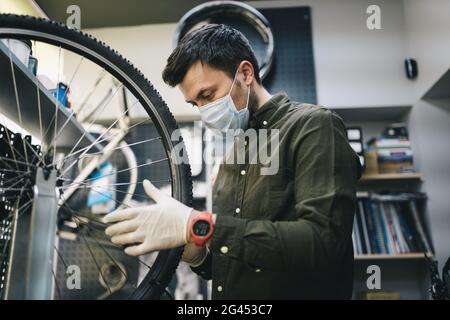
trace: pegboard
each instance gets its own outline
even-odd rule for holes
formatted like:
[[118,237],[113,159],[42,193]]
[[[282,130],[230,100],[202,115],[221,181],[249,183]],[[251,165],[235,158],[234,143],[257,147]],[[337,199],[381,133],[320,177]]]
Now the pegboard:
[[267,8],[259,10],[270,22],[274,36],[275,46],[275,56],[273,65],[271,70],[264,82],[265,87],[272,93],[276,93],[280,91],[285,91],[292,100],[316,104],[317,102],[315,73],[311,23],[311,15],[309,7],[290,7],[286,8]]
[[[167,157],[167,156],[161,139],[154,140],[142,143],[138,142],[160,137],[160,135],[153,124],[149,123],[150,124],[142,124],[132,128],[126,138],[127,144],[140,143],[130,146],[136,156],[137,164],[142,166],[138,168],[138,181],[142,182],[144,179],[148,179],[153,182],[154,185],[159,188],[170,185],[171,182],[166,180],[171,179],[170,169],[168,161],[156,162]],[[142,184],[138,184],[133,199],[141,202],[148,199],[144,190]],[[147,163],[149,165],[143,165]],[[120,176],[118,182],[120,182]]]
[[[127,275],[127,281],[126,285],[136,284],[138,276],[139,264],[137,259],[124,254],[122,250],[107,244],[107,240],[103,234],[95,233],[92,232],[89,236],[85,235],[78,235],[76,241],[60,239],[58,246],[58,250],[54,257],[57,261],[57,270],[56,274],[57,280],[57,285],[55,288],[54,298],[59,300],[82,299],[93,299],[98,298],[109,291],[101,285],[101,268],[107,265],[118,263],[122,265]],[[71,288],[66,285],[67,280],[71,274],[67,272],[69,267],[74,265],[78,266],[80,270],[81,289]],[[130,294],[128,290],[123,298]],[[102,243],[101,247],[98,243]]]

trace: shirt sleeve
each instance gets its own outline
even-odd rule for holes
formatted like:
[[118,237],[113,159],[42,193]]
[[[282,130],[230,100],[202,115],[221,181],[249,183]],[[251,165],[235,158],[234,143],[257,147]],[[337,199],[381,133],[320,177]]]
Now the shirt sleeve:
[[290,147],[291,161],[295,170],[295,205],[296,221],[277,221],[251,220],[218,214],[210,248],[211,252],[226,255],[256,268],[277,271],[287,271],[294,270],[298,272],[325,271],[340,260],[351,243],[351,238],[356,198],[356,183],[361,173],[359,159],[348,144],[345,127],[341,119],[331,111],[321,108],[312,112],[299,126]]
[[206,280],[211,280],[212,278],[212,257],[211,253],[208,248],[208,252],[207,254],[203,260],[199,265],[190,265],[192,271],[194,272],[201,277]]

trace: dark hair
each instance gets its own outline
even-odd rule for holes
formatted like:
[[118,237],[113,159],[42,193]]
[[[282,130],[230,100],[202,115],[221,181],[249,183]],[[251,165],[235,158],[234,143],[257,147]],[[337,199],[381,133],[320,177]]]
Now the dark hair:
[[167,60],[167,64],[162,75],[164,82],[173,87],[181,83],[190,67],[197,61],[202,61],[219,70],[221,70],[233,77],[241,61],[246,60],[253,65],[256,81],[260,84],[259,69],[258,64],[254,53],[246,37],[239,31],[231,27],[221,24],[207,24],[186,34],[179,43]]

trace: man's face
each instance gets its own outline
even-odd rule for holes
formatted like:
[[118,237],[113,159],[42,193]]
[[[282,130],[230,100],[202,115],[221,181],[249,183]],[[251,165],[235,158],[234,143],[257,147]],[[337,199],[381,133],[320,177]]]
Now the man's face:
[[[223,71],[214,68],[207,64],[196,61],[189,69],[179,87],[184,96],[186,101],[200,108],[203,106],[223,97],[229,93],[233,82],[233,78]],[[247,101],[248,87],[240,84],[244,82],[244,76],[242,72],[238,71],[236,82],[231,92],[231,96],[238,110],[245,108]]]

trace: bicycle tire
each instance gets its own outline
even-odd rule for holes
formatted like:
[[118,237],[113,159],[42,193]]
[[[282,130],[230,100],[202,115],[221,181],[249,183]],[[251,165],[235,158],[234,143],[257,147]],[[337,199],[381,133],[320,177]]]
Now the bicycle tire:
[[[167,151],[172,150],[175,145],[183,142],[181,136],[178,141],[171,141],[171,133],[178,128],[174,117],[158,92],[142,73],[116,51],[92,36],[79,30],[72,29],[61,23],[35,17],[11,14],[0,14],[0,37],[36,40],[59,46],[63,48],[85,56],[98,65],[104,68],[123,83],[125,87],[137,97],[153,122],[165,136],[163,143]],[[184,249],[180,247],[168,250],[160,251],[154,265],[130,297],[132,299],[156,299],[160,297],[174,274]],[[172,184],[173,196],[187,205],[192,205],[192,183],[190,165],[185,163],[177,164],[171,162],[170,167],[172,178]]]

